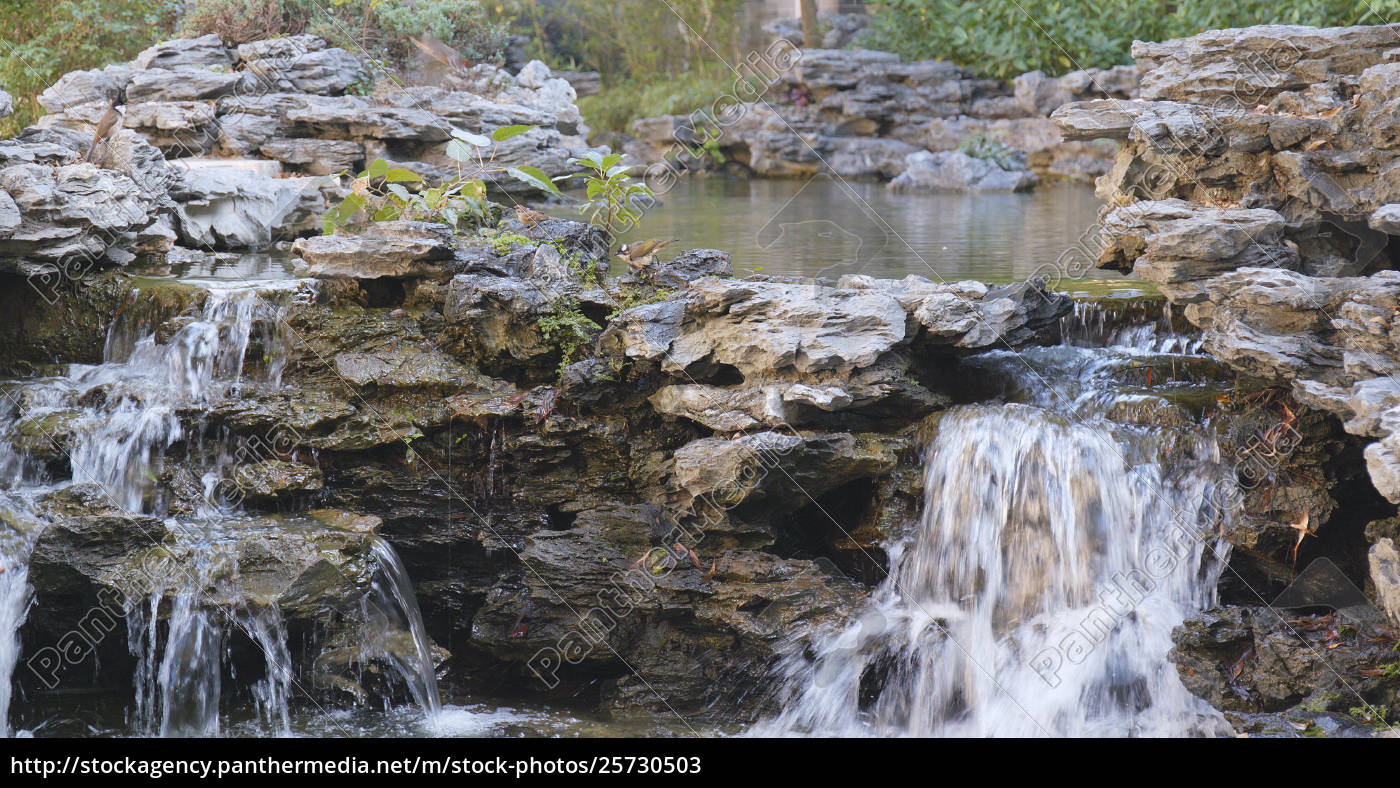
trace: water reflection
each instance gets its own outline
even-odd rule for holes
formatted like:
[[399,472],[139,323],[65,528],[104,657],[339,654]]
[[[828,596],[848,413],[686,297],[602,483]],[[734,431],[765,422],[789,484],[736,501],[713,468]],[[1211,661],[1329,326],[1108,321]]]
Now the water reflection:
[[859,273],[885,278],[901,278],[909,274],[997,282],[1017,281],[1051,266],[1095,224],[1102,203],[1088,186],[1066,185],[1046,187],[1031,193],[987,193],[893,194],[882,184],[814,181],[712,179],[681,179],[646,216],[632,237],[679,238],[685,247],[712,247],[731,252],[738,276],[760,269],[763,274],[832,277]]

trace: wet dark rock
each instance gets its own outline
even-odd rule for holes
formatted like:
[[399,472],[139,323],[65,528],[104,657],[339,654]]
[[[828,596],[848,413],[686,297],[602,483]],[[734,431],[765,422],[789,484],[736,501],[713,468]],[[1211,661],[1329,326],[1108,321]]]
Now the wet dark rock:
[[276,501],[319,492],[323,487],[322,474],[318,468],[300,463],[273,459],[239,465],[233,471],[231,481],[249,504],[268,504]]
[[1306,615],[1286,619],[1264,608],[1225,607],[1209,610],[1172,631],[1174,647],[1170,655],[1187,689],[1223,710],[1245,712],[1269,712],[1293,709],[1310,696],[1329,696],[1348,707],[1364,703],[1391,704],[1400,686],[1393,678],[1365,675],[1386,659],[1382,619],[1372,610],[1348,610],[1324,616]]
[[95,594],[95,587],[121,581],[126,569],[125,563],[132,554],[161,547],[172,535],[160,518],[127,513],[97,485],[76,485],[48,495],[40,501],[39,513],[49,523],[43,528],[31,554],[29,579],[38,597],[67,597],[84,594]]

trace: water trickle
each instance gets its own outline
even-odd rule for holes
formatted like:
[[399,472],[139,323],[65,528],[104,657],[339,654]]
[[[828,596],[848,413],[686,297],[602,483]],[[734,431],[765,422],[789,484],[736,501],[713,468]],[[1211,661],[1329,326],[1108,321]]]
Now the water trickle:
[[890,573],[852,624],[807,648],[796,639],[781,669],[783,712],[754,730],[766,734],[965,736],[1156,736],[1225,733],[1221,717],[1185,690],[1167,657],[1172,629],[1190,614],[1211,604],[1224,557],[1221,521],[1233,516],[1232,475],[1221,463],[1209,432],[1196,425],[1138,426],[1110,421],[1120,398],[1138,396],[1104,384],[1133,357],[1133,348],[1059,347],[990,355],[976,362],[1021,377],[1019,402],[959,407],[943,415],[924,457],[924,510],[912,533],[889,546]]
[[[406,570],[396,553],[385,540],[375,538],[371,547],[375,563],[375,576],[370,593],[362,601],[367,636],[361,643],[362,663],[374,658],[387,659],[405,681],[418,705],[427,712],[431,723],[441,713],[441,702],[436,681],[435,666],[422,616]],[[409,642],[402,642],[406,634]]]
[[[0,411],[0,432],[13,435],[19,422],[58,416],[65,428],[73,483],[94,483],[121,509],[164,516],[166,503],[156,495],[164,454],[179,441],[190,441],[189,460],[207,488],[193,515],[165,519],[177,543],[149,569],[155,590],[127,599],[128,646],[136,661],[131,728],[150,735],[211,736],[221,733],[220,704],[232,635],[245,636],[261,651],[266,672],[251,688],[263,733],[289,734],[294,683],[286,624],[276,604],[243,600],[235,544],[255,527],[213,489],[236,460],[230,436],[208,442],[201,427],[186,434],[191,416],[226,397],[243,394],[253,387],[278,388],[290,347],[278,331],[279,309],[262,293],[248,289],[209,290],[198,316],[167,322],[164,328],[142,324],[128,313],[110,329],[102,365],[73,365],[65,375],[13,384]],[[363,628],[384,642],[381,656],[398,668],[420,706],[434,716],[440,707],[429,644],[406,571],[388,544],[377,539],[373,546],[374,578],[361,604],[372,624]],[[0,678],[8,679],[19,651],[17,632],[30,601],[23,550],[8,543],[0,524]],[[13,453],[10,440],[0,441],[0,474],[30,495],[54,489],[45,464]],[[10,682],[0,696],[0,725],[4,724]],[[259,359],[255,368],[244,368],[249,356]]]
[[0,737],[7,737],[11,734],[8,724],[8,713],[11,697],[13,672],[20,655],[19,629],[25,618],[32,600],[24,557],[27,553],[27,540],[17,533],[4,533],[8,525],[0,521]]

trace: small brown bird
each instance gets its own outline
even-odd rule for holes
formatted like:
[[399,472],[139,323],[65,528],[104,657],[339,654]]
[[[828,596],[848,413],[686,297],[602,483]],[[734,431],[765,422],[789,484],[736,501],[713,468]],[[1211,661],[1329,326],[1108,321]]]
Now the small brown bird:
[[106,147],[106,143],[110,137],[120,126],[124,115],[117,109],[119,98],[114,98],[110,106],[99,120],[96,127],[92,144],[83,161],[92,162],[97,154],[99,146]]
[[527,208],[522,205],[515,205],[516,218],[527,228],[532,228],[548,218],[545,214]]
[[442,65],[452,69],[466,69],[471,67],[472,63],[461,55],[457,50],[433,36],[425,35],[421,37],[410,36],[410,40],[423,54]]
[[664,247],[680,240],[674,239],[663,241],[653,239],[621,245],[618,253],[628,264],[630,269],[637,270],[645,269],[653,263],[655,255]]

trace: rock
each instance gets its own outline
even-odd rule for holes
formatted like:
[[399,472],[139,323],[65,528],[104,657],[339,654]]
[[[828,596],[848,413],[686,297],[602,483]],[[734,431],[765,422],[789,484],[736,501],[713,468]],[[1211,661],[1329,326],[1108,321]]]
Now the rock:
[[[812,48],[843,50],[855,41],[870,22],[870,16],[864,13],[839,13],[823,11],[818,14],[818,29],[822,31],[822,41],[812,43]],[[763,25],[763,31],[776,40],[783,40],[797,47],[806,47],[800,18],[784,18]]]
[[1339,75],[1356,74],[1368,67],[1388,60],[1400,25],[1323,28],[1283,25],[1264,25],[1250,28],[1208,31],[1192,37],[1159,43],[1133,42],[1132,53],[1141,74],[1141,93],[1143,99],[1188,101],[1225,105],[1248,110],[1286,91],[1299,90]]
[[1022,191],[1032,188],[1036,182],[1035,176],[1027,169],[1005,170],[993,162],[975,158],[957,151],[934,153],[919,151],[906,157],[904,171],[890,182],[890,188],[897,191],[912,192],[949,190],[964,191]]
[[158,199],[147,196],[136,182],[117,171],[99,169],[89,163],[54,166],[35,164],[17,164],[0,167],[0,186],[8,195],[21,220],[0,241],[0,270],[25,275],[38,274],[58,280],[80,277],[112,264],[123,265],[132,258],[128,248],[135,244],[135,232],[153,222]]
[[319,219],[328,206],[328,194],[335,195],[340,188],[318,177],[272,178],[241,167],[185,167],[181,182],[171,194],[177,203],[181,243],[196,247],[229,248],[266,246],[275,240],[319,228]]
[[[311,94],[322,96],[337,96],[362,78],[363,66],[358,57],[340,48],[325,48],[325,42],[312,36],[295,36],[281,41],[294,40],[302,45],[309,39],[314,39],[313,46],[297,53],[289,43],[280,47],[264,46],[255,51],[247,44],[239,46],[239,54],[243,61],[243,66],[257,83],[259,92],[268,91]],[[265,45],[270,42],[254,42]]]
[[440,276],[444,274],[442,262],[453,257],[453,239],[451,231],[446,225],[412,221],[376,222],[359,235],[316,236],[298,239],[291,248],[309,264],[311,275],[328,278],[376,279],[383,277],[399,278]]
[[1181,200],[1142,201],[1110,212],[1102,220],[1103,248],[1097,261],[1100,267],[1132,270],[1140,276],[1159,285],[1172,301],[1186,304],[1208,298],[1203,282],[1221,273],[1245,267],[1296,269],[1300,263],[1297,251],[1283,243],[1284,217],[1268,209],[1218,209],[1193,206]]
[[217,71],[197,68],[177,70],[153,69],[133,72],[125,88],[126,101],[130,104],[139,104],[145,102],[166,102],[216,99],[234,93],[244,81],[245,76],[239,72]]
[[0,118],[9,117],[13,112],[13,100],[9,93],[0,89]]
[[598,94],[602,88],[602,82],[601,75],[595,71],[580,72],[576,71],[556,71],[556,76],[568,82],[574,90],[577,97],[584,97]]
[[1384,205],[1372,212],[1368,219],[1368,225],[1374,230],[1391,235],[1400,235],[1400,202]]
[[[39,512],[50,524],[42,531],[31,553],[29,579],[38,597],[94,594],[93,587],[103,585],[121,573],[125,562],[130,555],[162,546],[171,534],[159,518],[132,514],[121,509],[96,485],[75,485],[47,495],[40,501]],[[152,590],[148,582],[143,592]]]
[[351,141],[299,139],[272,139],[258,146],[258,150],[262,155],[296,167],[309,175],[333,175],[348,171],[353,173],[359,171],[365,163],[365,150],[361,143]]
[[318,468],[300,463],[271,459],[236,466],[229,480],[240,495],[241,500],[253,505],[263,505],[298,496],[321,492],[323,485],[322,473]]
[[70,72],[64,75],[52,86],[40,93],[37,100],[49,112],[60,113],[84,104],[96,104],[100,106],[110,106],[112,100],[118,98],[130,79],[132,70],[125,66],[109,66],[102,69]]
[[1370,576],[1376,590],[1377,603],[1387,614],[1393,622],[1400,623],[1400,552],[1396,548],[1395,542],[1389,538],[1383,538],[1376,541],[1369,551]]
[[1127,139],[1137,117],[1148,105],[1140,101],[1102,100],[1091,100],[1059,106],[1050,116],[1066,140],[1089,141],[1099,139]]
[[1299,710],[1295,707],[1307,697],[1336,697],[1351,705],[1356,701],[1346,677],[1382,658],[1382,648],[1366,639],[1377,636],[1379,622],[1362,610],[1350,609],[1337,613],[1336,627],[1345,626],[1355,634],[1330,644],[1325,638],[1329,628],[1320,616],[1290,616],[1291,623],[1282,619],[1278,613],[1266,608],[1225,607],[1207,610],[1172,631],[1173,648],[1168,658],[1175,662],[1184,687],[1222,710],[1247,712]]
[[669,261],[653,263],[648,274],[651,281],[660,287],[679,288],[696,279],[708,276],[728,277],[733,275],[732,265],[729,253],[712,249],[693,249],[684,251]]
[[1071,72],[1057,78],[1050,78],[1040,71],[1033,71],[1014,78],[1015,99],[1024,111],[1033,115],[1048,116],[1064,104],[1099,98],[1128,99],[1136,92],[1137,72],[1135,66],[1116,66],[1109,69],[1090,69]]
[[218,35],[212,33],[198,38],[173,40],[159,43],[140,52],[133,63],[135,69],[192,70],[207,70],[211,67],[231,71],[235,64],[229,52]]

